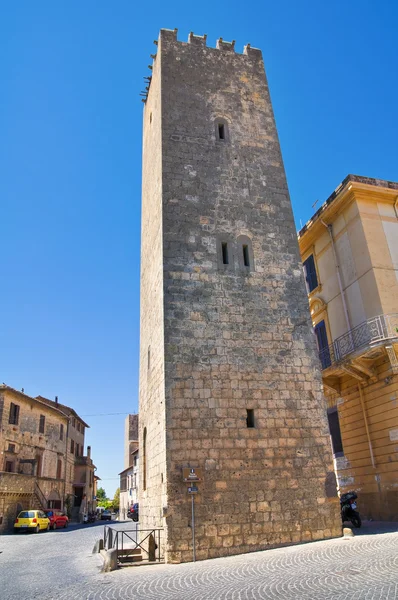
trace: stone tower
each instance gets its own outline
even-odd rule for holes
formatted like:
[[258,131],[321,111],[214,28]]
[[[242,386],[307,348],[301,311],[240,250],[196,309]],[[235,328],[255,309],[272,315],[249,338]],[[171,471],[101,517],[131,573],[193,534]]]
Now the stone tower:
[[201,559],[268,548],[275,545],[342,535],[335,489],[328,493],[328,480],[333,479],[332,460],[318,360],[310,320],[293,217],[261,51],[247,45],[242,55],[234,52],[234,44],[218,40],[216,48],[206,47],[206,38],[189,34],[188,44],[177,41],[177,31],[161,30],[144,112],[141,289],[141,329],[139,431],[140,457],[140,511],[142,528],[163,526],[166,561],[192,561],[191,501],[182,478],[183,467],[202,468],[203,476],[196,499],[196,559]]

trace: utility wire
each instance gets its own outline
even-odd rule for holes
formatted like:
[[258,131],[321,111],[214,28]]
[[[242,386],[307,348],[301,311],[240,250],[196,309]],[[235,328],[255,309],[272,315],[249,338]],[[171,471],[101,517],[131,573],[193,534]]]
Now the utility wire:
[[121,412],[117,412],[115,413],[106,413],[88,414],[82,414],[81,417],[91,417],[102,416],[121,415],[136,414],[138,413]]

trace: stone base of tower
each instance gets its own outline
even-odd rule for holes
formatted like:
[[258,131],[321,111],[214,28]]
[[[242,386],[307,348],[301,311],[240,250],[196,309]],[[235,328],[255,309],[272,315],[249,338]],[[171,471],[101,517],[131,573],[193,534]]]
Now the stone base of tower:
[[[218,524],[216,515],[208,521],[202,521],[198,517],[195,529],[196,540],[195,545],[196,560],[203,560],[264,550],[283,546],[338,537],[342,535],[339,501],[338,498],[326,500],[319,511],[316,507],[309,507],[306,511],[307,517],[302,520],[286,522],[282,521],[283,515],[264,512],[251,512],[247,520],[243,514],[240,521],[238,515],[232,515],[228,522]],[[173,528],[167,532],[164,540],[165,544],[165,561],[171,563],[189,562],[193,560],[192,541],[192,531],[189,526],[184,529],[178,528],[173,532]]]

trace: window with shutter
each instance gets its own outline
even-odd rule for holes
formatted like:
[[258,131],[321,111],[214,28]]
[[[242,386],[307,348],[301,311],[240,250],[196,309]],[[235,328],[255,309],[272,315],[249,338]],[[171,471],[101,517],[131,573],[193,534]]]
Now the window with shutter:
[[330,435],[331,436],[333,452],[335,457],[344,455],[341,433],[338,414],[337,407],[332,408],[328,410],[328,419]]
[[19,405],[17,405],[11,402],[10,404],[9,423],[11,424],[18,425],[19,421],[19,409],[20,409]]
[[314,256],[310,255],[303,263],[305,277],[307,288],[308,293],[312,292],[314,289],[318,287],[318,283],[316,270]]
[[316,324],[314,330],[316,335],[319,353],[319,357],[322,365],[322,369],[328,368],[331,364],[331,359],[325,323],[323,320]]

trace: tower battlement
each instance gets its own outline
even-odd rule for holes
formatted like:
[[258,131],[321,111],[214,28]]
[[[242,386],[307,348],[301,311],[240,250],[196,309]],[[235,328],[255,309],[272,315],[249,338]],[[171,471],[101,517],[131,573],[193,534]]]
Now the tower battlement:
[[[183,48],[192,48],[204,50],[208,52],[214,52],[214,55],[219,57],[220,53],[225,55],[248,58],[254,64],[262,63],[262,51],[257,48],[252,48],[248,42],[243,49],[243,53],[239,53],[235,51],[235,40],[230,41],[226,41],[221,37],[217,39],[215,47],[207,46],[207,35],[197,35],[192,32],[189,33],[187,42],[178,40],[178,30],[176,27],[174,30],[166,29],[160,29],[158,40],[153,41],[159,47],[166,47],[175,44]],[[151,84],[152,76],[144,77],[147,85],[141,93],[142,101],[146,102]],[[157,54],[151,54],[152,64],[148,65],[148,68],[153,71]]]
[[[200,47],[207,47],[207,35],[197,35],[192,32],[189,33],[187,42],[178,41],[178,30],[177,28],[173,30],[165,29],[161,29],[159,35],[159,41],[177,42],[184,45],[188,44]],[[235,52],[235,40],[227,41],[220,37],[216,42],[216,47],[212,50],[218,50],[222,52]],[[253,49],[249,43],[243,47],[243,55],[255,58],[262,58],[262,52],[260,49],[254,48]]]

